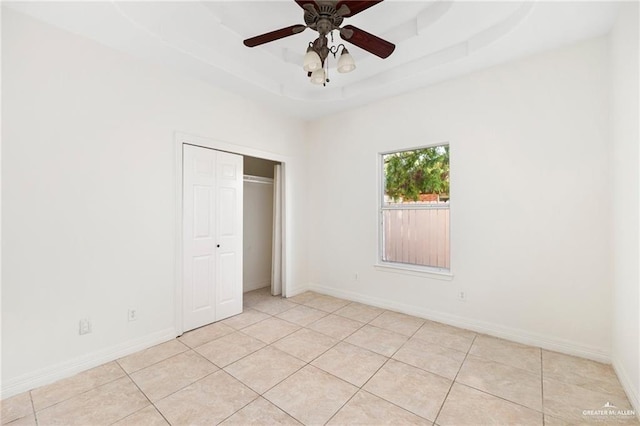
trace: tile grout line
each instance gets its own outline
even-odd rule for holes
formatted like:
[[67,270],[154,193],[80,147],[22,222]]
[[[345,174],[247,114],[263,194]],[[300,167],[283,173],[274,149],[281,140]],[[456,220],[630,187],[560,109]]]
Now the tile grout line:
[[[360,391],[365,392],[386,402],[402,410],[417,416],[417,417],[430,421],[429,420],[418,414],[380,396],[372,393],[363,388],[376,376],[376,374],[392,359],[395,361],[411,367],[419,368],[397,360],[392,357],[411,340],[426,322],[425,320],[409,337],[393,330],[388,329],[371,324],[371,322],[383,315],[386,312],[395,312],[384,309],[380,313],[366,323],[361,327],[349,335],[345,337],[342,341],[355,333],[361,329],[366,325],[376,328],[383,331],[391,332],[408,338],[389,356],[387,356],[363,347],[354,343],[346,342],[345,343],[354,345],[362,349],[385,357],[387,359],[381,365],[358,389],[327,421],[326,424],[332,420]],[[328,372],[327,373],[337,378],[346,382],[345,380]],[[427,370],[419,369],[430,373]]]
[[[117,362],[120,367],[127,375],[134,374],[141,371],[165,361],[172,358],[185,353],[191,350],[191,351],[195,351],[196,350],[192,348],[185,344],[181,342],[180,343],[184,345],[187,348],[180,352],[171,355],[166,358],[160,360],[151,364],[144,366],[146,367],[139,368],[135,370],[130,372],[126,371],[124,367],[120,364],[119,360],[123,358],[121,358],[116,360],[113,362]],[[176,339],[177,341],[177,338],[173,338]]]
[[223,369],[219,369],[210,373],[209,373],[195,381],[184,386],[159,399],[158,401],[152,402],[146,394],[138,387],[143,394],[149,401],[151,404],[161,415],[166,420],[169,425],[172,423],[168,421],[160,409],[157,407],[156,402],[159,402],[169,397],[174,395],[192,385],[222,370]]
[[281,314],[276,315],[275,317],[283,320],[286,321],[294,323],[302,327],[306,327],[311,324],[324,318],[325,318],[331,314],[321,310],[309,307],[310,306],[303,305],[299,305],[287,311],[282,312],[285,313],[291,311],[299,307],[304,307],[306,308],[315,310],[324,314],[326,314],[321,317],[313,320],[307,324],[304,325],[293,321],[288,320],[285,318],[280,317]]
[[[274,387],[281,383],[289,377],[307,366],[311,366],[315,368],[319,368],[310,364],[314,361],[336,346],[340,343],[343,342],[346,337],[342,339],[338,339],[334,337],[309,328],[308,326],[329,316],[334,314],[330,312],[323,317],[317,320],[310,323],[306,326],[295,324],[301,327],[297,330],[267,345],[268,346],[273,346],[273,349],[275,349],[293,357],[305,363],[305,365],[275,385],[263,393],[266,393]],[[307,361],[299,358],[298,357],[280,349],[274,346],[273,345],[279,341],[282,340],[303,329],[321,334],[328,337],[335,339],[337,342],[315,357],[311,361]],[[361,328],[363,327],[359,327],[356,331]],[[300,306],[306,306],[305,304]],[[349,336],[353,334],[352,332]],[[341,380],[345,381],[342,378]],[[323,371],[325,370],[319,369]],[[326,311],[321,311],[324,312]]]
[[[230,372],[225,369],[227,367],[257,352],[270,346],[274,349],[279,350],[278,348],[271,346],[276,342],[300,330],[302,327],[290,333],[271,343],[264,342],[264,341],[243,332],[241,330],[260,323],[269,319],[277,317],[268,313],[260,311],[258,309],[250,308],[269,316],[268,317],[240,329],[234,329],[234,332],[217,338],[198,346],[199,347],[217,340],[236,332],[240,333],[246,336],[259,341],[265,344],[264,346],[256,350],[237,359],[223,367],[219,366],[212,361],[208,359],[198,352],[193,348],[191,349],[219,369],[207,375],[184,387],[185,388],[212,375],[220,371],[222,371],[256,394],[257,396],[253,399],[243,406],[236,410],[224,419],[222,421],[226,420],[258,399],[262,398],[271,403],[273,403],[262,396],[271,389],[279,384],[286,379],[300,370],[303,366],[299,369],[296,370],[264,392],[260,393],[239,378],[235,376]],[[178,392],[184,388],[181,389],[163,398],[163,399]],[[281,408],[274,404],[272,404],[280,410],[284,412]],[[290,414],[285,412],[289,416],[293,418]],[[284,321],[289,322],[283,319],[277,318]],[[280,352],[287,353],[282,351]]]
[[[323,425],[327,425],[338,413],[340,413],[343,408],[362,390],[361,388],[357,388],[357,390],[332,414],[323,424]],[[335,376],[334,376],[332,377],[337,377]]]
[[[417,333],[426,323],[426,321],[423,321],[417,329],[409,336],[408,337],[406,341],[401,344],[398,348],[389,358],[391,359],[396,355],[398,351],[404,347]],[[400,334],[402,333],[397,333]]]
[[[480,389],[472,385],[460,382],[456,382],[459,384],[470,388],[512,404],[517,405],[530,410],[541,413],[544,417],[544,412],[527,406],[519,402],[514,401],[502,396],[493,393],[483,389]],[[474,356],[497,363],[514,368],[522,370],[530,374],[529,370],[525,370],[518,367],[510,366],[510,365],[491,360],[491,359],[476,355],[470,353],[471,347],[473,346],[473,342],[475,342],[475,336],[465,358],[462,363],[454,380],[455,381],[464,363],[469,355]]]
[[[231,414],[215,424],[220,424],[224,422],[233,416],[237,413],[245,408],[249,405],[253,403],[257,400],[262,397],[259,393],[256,397],[240,408],[232,413]],[[244,383],[240,382],[241,383],[245,386],[246,386]]]
[[[305,364],[288,375],[261,393],[257,392],[247,384],[238,378],[232,375],[234,378],[247,387],[258,394],[258,398],[262,397],[264,399],[285,413],[292,418],[301,423],[303,423],[290,413],[280,407],[274,402],[269,399],[264,395],[268,392],[292,376],[300,371],[308,365],[310,364],[304,361],[300,360],[306,363]],[[274,347],[272,348],[289,355],[291,355]],[[241,410],[238,410],[231,415],[236,413]],[[272,346],[270,344],[264,347]]]
[[[230,331],[198,346],[192,347],[177,339],[184,346],[183,350],[169,357],[129,373],[122,366],[118,360],[114,360],[115,364],[123,371],[124,375],[105,382],[44,408],[40,412],[107,385],[125,377],[129,378],[150,404],[125,416],[115,422],[121,421],[151,406],[157,411],[165,421],[170,424],[166,417],[141,389],[131,376],[138,372],[185,353],[192,351],[218,369],[173,392],[157,401],[157,403],[216,373],[222,371],[232,377],[240,383],[253,391],[251,387],[225,370],[225,368],[263,349],[270,347],[302,361],[302,366],[263,392],[255,392],[257,396],[221,421],[225,421],[261,398],[268,402],[291,419],[299,420],[277,405],[264,397],[265,394],[303,369],[311,366],[330,376],[355,387],[356,391],[333,413],[325,423],[331,422],[360,391],[381,399],[402,410],[427,420],[426,418],[366,390],[364,388],[392,359],[397,362],[452,381],[433,421],[434,426],[441,414],[454,384],[459,384],[480,392],[533,411],[538,411],[522,404],[463,383],[456,381],[470,354],[474,356],[471,351],[481,335],[475,333],[455,376],[452,380],[433,372],[397,359],[393,358],[400,351],[414,338],[431,345],[438,345],[415,336],[425,324],[432,321],[417,317],[425,321],[409,336],[405,335],[394,330],[370,324],[386,312],[396,312],[380,308],[381,312],[367,322],[363,322],[359,327],[340,339],[309,328],[310,325],[327,318],[331,315],[358,322],[362,322],[338,313],[337,312],[357,302],[351,301],[335,310],[330,312],[301,303],[290,301],[293,305],[275,315],[261,311],[251,306],[245,306],[245,309],[250,309],[268,316],[257,322],[238,329],[227,325]],[[382,364],[361,386],[356,386],[344,379],[311,364],[337,346],[342,342],[353,345],[359,348],[382,356],[386,358]],[[213,343],[234,333],[238,333],[261,342],[264,346],[231,362],[225,367],[220,367],[200,353],[197,349],[207,344]],[[276,347],[275,344],[302,330],[316,332],[335,339],[336,342],[308,361],[300,358]],[[384,355],[365,347],[345,341],[351,336],[363,329],[367,324],[376,329],[401,335],[407,339],[389,356]],[[245,333],[242,330],[272,318],[276,318],[297,326],[297,329],[269,343],[263,341]],[[323,312],[324,316],[306,325],[301,325],[277,316],[285,313],[298,307],[305,307]],[[542,425],[546,425],[544,410],[544,359],[541,348],[539,348],[541,395],[542,399],[541,405]],[[28,393],[36,426],[39,424],[37,412],[35,408],[32,390]],[[493,362],[522,370],[531,373],[527,369],[507,364],[479,355],[475,355]]]
[[[341,406],[328,421],[332,418],[360,391],[365,392],[390,404],[395,406],[404,411],[408,412],[426,420],[430,420],[406,408],[402,407],[391,401],[390,401],[383,397],[373,393],[363,388],[366,386],[366,385],[392,358],[386,356],[369,350],[369,349],[358,347],[360,348],[385,357],[386,359],[382,364],[365,382],[362,386],[358,387],[358,391],[356,391],[352,397]],[[416,368],[416,367],[394,359],[394,361]],[[345,380],[328,372],[325,372],[343,381]]]
[[[169,421],[153,402],[150,399],[146,394],[134,380],[129,374],[126,370],[125,373],[129,379],[145,398],[149,402],[150,406],[153,406],[154,408],[169,425],[172,425]],[[114,424],[148,407],[144,407],[112,423]],[[123,370],[124,372],[124,367]]]
[[[34,412],[37,418],[37,413],[44,411],[58,405],[85,394],[91,391],[112,383],[126,376],[119,376],[119,377],[112,379],[83,391],[43,408],[39,410],[35,410],[35,405],[34,408]],[[110,363],[116,363],[121,370],[126,374],[128,374],[120,366],[117,362],[117,360],[114,360],[93,368],[97,368]],[[37,388],[29,391],[30,395],[33,390],[39,389]],[[57,383],[58,382],[54,382],[49,385]],[[92,369],[84,371],[90,371]],[[82,374],[83,372],[76,374]],[[44,386],[49,386],[48,384]]]
[[[201,354],[195,350],[196,348],[192,347],[177,338],[175,339],[183,345],[186,348],[182,351],[157,362],[139,369],[130,373],[124,369],[118,360],[113,361],[124,374],[121,376],[92,387],[84,391],[43,408],[41,411],[48,409],[84,394],[114,382],[124,377],[128,378],[147,400],[161,415],[166,420],[164,416],[156,406],[130,375],[136,372],[141,371],[147,368],[187,352],[192,351],[199,356],[219,369],[214,371],[191,383],[181,388],[162,398],[163,399],[180,391],[196,382],[201,380],[221,370],[224,370],[226,374],[230,374],[211,361],[207,359]],[[27,392],[29,392],[30,403],[35,422],[38,424],[38,417],[33,400],[33,393],[32,395],[33,388]],[[209,343],[240,330],[237,330],[232,327],[228,326],[229,328],[233,329],[233,331],[210,341],[205,343]],[[122,418],[117,420],[117,422],[139,411],[137,410]],[[271,317],[274,317],[271,314],[265,313]],[[265,347],[270,345],[269,343]]]
[[36,426],[38,425],[38,418],[36,413],[35,406],[33,401],[32,390],[28,390],[32,412]]
[[[362,325],[351,333],[347,335],[344,338],[340,339],[336,339],[339,341],[329,349],[328,350],[324,352],[313,360],[314,361],[336,346],[341,343],[349,344],[368,351],[382,356],[386,356],[382,354],[378,354],[378,353],[367,348],[364,348],[358,345],[348,342],[346,342],[346,339],[354,334],[363,328],[367,325],[370,325],[370,322],[374,320],[380,315],[384,312],[382,312],[374,318],[372,319],[368,322],[363,322]],[[339,315],[340,314],[334,314],[353,321],[360,322],[362,322],[361,321]],[[334,375],[328,372],[327,373],[342,380],[346,382],[347,381]],[[342,309],[343,308],[339,308],[338,310]],[[324,333],[319,332],[319,333],[324,334]],[[323,372],[324,370],[320,368]],[[347,306],[349,305],[345,305],[345,307]],[[330,336],[328,337],[332,337],[334,336]],[[379,369],[375,371],[377,372]],[[316,330],[311,330],[314,331]],[[318,368],[320,367],[315,367]]]
[[313,331],[335,339],[341,341],[343,341],[359,330],[369,323],[362,323],[362,325],[344,337],[340,339],[320,331],[309,328],[312,325],[327,318],[332,315],[339,316],[344,319],[346,319],[360,323],[362,322],[360,321],[349,318],[330,312],[325,316],[303,327],[311,331]]
[[541,399],[542,421],[542,425],[545,426],[546,420],[545,422],[544,405],[544,379],[543,360],[543,356],[542,349],[540,349],[540,370],[541,392]]
[[[230,363],[227,366],[231,365],[255,353],[268,347],[277,350],[293,357],[305,363],[305,364],[285,377],[263,392],[261,393],[258,392],[246,383],[223,368],[220,368],[227,374],[228,374],[244,386],[248,388],[258,395],[251,401],[232,413],[220,422],[221,423],[233,416],[243,409],[257,400],[261,398],[271,404],[286,415],[298,422],[299,420],[265,397],[265,394],[278,385],[310,364],[310,363],[286,352],[274,346],[275,343],[286,338],[303,329],[308,329],[304,326],[276,316],[295,308],[293,307],[275,315],[273,315],[254,309],[260,312],[270,315],[271,318],[276,318],[289,323],[294,324],[300,327],[296,330],[270,343],[267,343],[253,336],[243,333],[239,330],[236,330],[247,336],[266,344],[265,346]],[[257,324],[268,319],[268,318],[257,322],[246,327]],[[307,306],[302,304],[298,304],[298,306]],[[325,317],[329,315],[328,313]]]
[[[131,372],[126,371],[119,362],[119,360],[113,361],[118,363],[119,367],[124,371],[127,376],[130,376],[152,367],[156,366],[161,363],[185,354],[189,352],[193,352],[201,357],[205,358],[209,362],[211,362],[215,366],[219,368],[216,364],[207,359],[194,349],[188,346],[186,347],[188,348],[183,351],[169,356],[163,359]],[[131,376],[130,379],[134,380]]]
[[[263,341],[252,336],[243,333],[239,331],[238,332],[242,334],[244,334],[243,335],[256,340],[265,345],[261,347],[260,348],[250,352],[251,353],[246,354],[235,360],[223,366],[221,366],[212,361],[207,358],[202,354],[198,352],[198,354],[202,356],[221,370],[223,370],[228,373],[229,374],[226,370],[224,370],[225,368],[237,362],[242,360],[251,355],[269,346],[269,344],[267,344]],[[197,352],[195,349],[193,350]]]
[[[308,365],[305,361],[291,355],[277,348],[272,346],[274,344],[267,344],[266,346],[252,353],[255,353],[268,347],[272,347],[272,349],[276,350],[285,354],[291,356],[305,363],[301,367],[297,369],[270,387],[265,390],[264,392],[260,392],[256,390],[248,384],[243,381],[239,378],[233,375],[232,373],[222,369],[224,371],[235,379],[254,392],[260,396],[264,398],[264,394],[265,394],[278,385]],[[242,358],[246,358],[248,355]],[[230,365],[235,363],[235,362],[228,365]]]
[[[298,326],[299,328],[292,332],[285,335],[270,343],[265,342],[253,336],[247,334],[240,331],[242,329],[236,330],[236,331],[261,342],[265,344],[265,346],[242,357],[219,369],[228,374],[244,386],[256,393],[257,397],[229,415],[224,421],[249,405],[259,398],[263,398],[288,416],[298,421],[297,419],[264,396],[268,392],[275,387],[310,364],[310,363],[318,357],[315,357],[312,361],[308,362],[286,352],[274,346],[278,341],[282,340],[303,329],[311,330],[304,326],[276,316],[281,314],[295,308],[294,306],[275,315],[260,311],[259,309],[251,308],[262,313],[267,314],[271,318],[276,318],[294,325]],[[225,370],[226,367],[268,347],[277,350],[295,358],[303,362],[305,364],[294,371],[261,393],[257,391],[239,378],[235,376],[231,373]],[[270,319],[266,318],[262,320],[243,328],[243,329]],[[331,315],[330,312],[319,310],[320,311],[326,313],[326,315],[316,321]],[[328,351],[340,342],[340,340],[326,350]],[[298,306],[307,306],[302,304],[298,304]],[[319,357],[327,351],[324,351]],[[214,362],[213,364],[217,366]]]
[[467,357],[468,357],[477,337],[477,334],[475,334],[471,343],[463,360],[458,369],[458,371],[452,381],[450,386],[436,415],[433,421],[435,425],[439,417],[453,387],[460,372],[466,361]]
[[[486,361],[495,363],[500,365],[519,370],[523,372],[532,375],[536,375],[533,371],[524,367],[506,363],[501,360],[497,360],[489,357],[486,355],[474,353],[468,353],[473,357],[480,358]],[[542,348],[530,346],[530,348],[538,349]],[[480,333],[476,333],[476,336],[482,335]],[[508,343],[515,343],[510,341],[507,340]],[[448,348],[451,349],[458,350],[453,348]],[[506,340],[505,338],[501,340]],[[431,343],[430,341],[426,343]]]
[[[219,321],[220,322],[214,322],[195,329],[194,330],[190,330],[175,338],[177,340],[182,344],[186,346],[188,349],[193,350],[196,348],[226,336],[232,334],[237,331],[237,330],[232,327],[225,324]],[[196,346],[192,346],[187,343],[183,341],[185,336],[192,332],[196,330],[203,329],[210,326],[215,324],[219,324],[231,329],[232,331],[219,335],[219,336],[200,344]]]
[[[336,343],[308,362],[288,353],[283,351],[283,352],[295,357],[295,358],[305,362],[305,365],[281,380],[263,393],[260,396],[292,418],[296,420],[301,422],[300,420],[280,407],[272,401],[265,397],[265,394],[295,374],[308,366],[318,369],[324,373],[329,375],[341,381],[354,386],[353,384],[322,369],[311,364],[314,361],[336,346],[350,336],[367,325],[376,318],[384,313],[384,310],[374,318],[367,322],[362,323],[362,325],[352,332],[341,339],[335,339],[338,341]],[[332,312],[327,312],[304,304],[300,304],[300,306],[305,306],[309,308],[318,310],[326,313],[326,315],[312,322],[305,326],[299,326],[301,327],[298,331],[301,329],[304,329],[322,334],[328,337],[335,338],[334,336],[330,336],[324,333],[309,328],[307,327],[311,325],[326,318],[331,315],[335,315],[347,319],[358,322],[361,322],[338,314],[334,313],[352,303],[351,302],[339,308]],[[331,420],[362,388],[356,386],[357,390],[343,405],[339,407],[333,415],[329,418],[325,424]],[[272,346],[278,341],[283,339],[289,336],[294,333],[292,333],[267,345],[268,346]],[[376,374],[382,366],[386,364],[386,360],[382,365],[372,376]],[[279,349],[274,346],[273,348],[279,350]],[[242,383],[246,386],[247,385],[238,379]],[[371,351],[372,353],[376,352]],[[363,348],[367,350],[369,349]]]
[[[246,325],[239,328],[234,327],[227,324],[224,324],[234,329],[234,332],[240,332],[245,329],[252,326],[257,324],[270,318],[274,318],[274,316],[265,313],[257,310],[255,310],[255,311],[268,316],[269,317],[254,322]],[[241,312],[243,313],[237,315],[241,315],[245,312]],[[254,310],[255,309],[249,308],[250,309]]]
[[409,367],[414,368],[435,376],[451,381],[454,380],[449,377],[444,376],[438,373],[424,369],[424,368],[413,365],[408,363],[404,361],[393,358],[388,358],[391,360],[400,364],[402,364]]
[[[207,359],[195,349],[203,345],[196,346],[198,347],[193,347],[179,340],[178,340],[183,346],[184,344],[184,350],[178,353],[150,365],[143,368],[141,368],[135,371],[140,371],[150,367],[159,363],[167,360],[189,351],[192,351],[199,356],[203,358],[208,362],[215,366],[220,370],[217,371],[221,370],[225,371],[226,374],[230,374],[227,371],[222,368],[221,368],[211,361]],[[138,384],[134,381],[129,372],[126,371],[118,361],[119,360],[115,360],[115,361],[118,366],[123,372],[125,376],[129,378],[130,382],[131,381],[147,400],[161,415],[164,419],[168,421],[153,402],[150,400],[146,393],[142,391]],[[104,385],[112,382],[119,379],[120,378],[118,378],[111,381],[106,382],[98,386],[93,387],[90,389],[82,393],[78,395],[80,395],[89,391],[95,389]],[[180,391],[186,387],[187,387],[193,384],[192,382],[184,387],[181,388],[162,398],[163,399]],[[239,330],[234,329],[234,331],[226,334],[203,344],[206,344],[212,342]],[[33,403],[31,392],[30,393],[30,398],[32,406],[33,413],[36,418],[36,423],[37,421],[36,412]],[[301,328],[287,335],[278,340],[280,340],[292,334],[301,329],[307,327],[301,326],[300,325]],[[197,380],[196,381],[196,382],[205,378],[215,373],[215,371]],[[134,412],[122,418],[124,418],[128,417],[129,415],[136,414],[134,413],[141,410],[138,410]],[[271,346],[276,342],[274,342],[265,345],[267,346],[264,347]],[[328,349],[326,350],[329,350],[340,342],[340,340],[337,341],[335,345]],[[305,362],[305,366],[310,364],[310,362],[307,362],[303,360],[301,361]],[[273,315],[266,313],[262,312],[265,314],[270,316],[269,317],[273,318]],[[65,401],[67,400],[64,400],[52,405],[53,406]],[[325,317],[333,313],[329,312]],[[136,372],[131,372],[131,374],[135,373]],[[119,421],[123,419],[120,419],[116,421]],[[243,385],[245,385],[246,386],[247,385],[243,383]],[[299,369],[295,371],[297,372]],[[265,320],[268,319],[267,317]],[[276,349],[278,348],[273,347]],[[303,367],[300,368],[304,368],[304,365]],[[291,374],[295,374],[295,372],[294,373]],[[234,327],[229,327],[232,328]],[[246,333],[241,333],[244,334]],[[267,342],[262,342],[265,343]],[[286,377],[288,378],[289,376]],[[45,407],[48,408],[50,407]]]
[[[512,400],[484,389],[481,389],[473,385],[465,383],[457,382],[461,385],[465,386],[483,393],[497,398],[512,404],[514,404],[533,411],[540,413],[544,416],[543,401],[541,401],[541,405],[540,409],[530,407],[520,402]],[[495,363],[500,365],[519,370],[529,375],[535,375],[532,371],[521,367],[517,367],[513,365],[504,363],[487,357],[482,355],[472,354],[470,353],[471,347],[469,348],[468,355],[479,358],[486,361]],[[542,382],[542,358],[541,361],[541,369],[540,373]],[[540,350],[541,358],[542,356],[542,352],[541,348],[535,348]],[[464,363],[468,357],[465,357]]]
[[[367,321],[365,321],[365,324],[369,324],[383,314],[387,310],[380,308],[375,308],[381,310],[381,312],[375,315],[375,317]],[[335,313],[333,314],[338,315],[344,318],[350,319],[355,321],[362,322],[362,321],[342,315],[342,314]],[[354,303],[360,303],[351,301],[350,303],[337,310],[336,312],[345,308],[350,305]],[[366,305],[364,306],[368,306],[370,305]]]
[[[213,365],[218,370],[213,371],[194,381],[172,392],[156,401],[157,402],[161,401],[208,377],[224,369],[214,363],[192,348],[185,344],[189,349],[169,357],[151,365],[157,365],[159,363],[178,356],[190,351],[194,352],[197,355],[202,358],[207,362]],[[125,374],[147,400],[165,420],[169,424],[171,424],[158,407],[140,387],[136,381],[131,376],[119,363],[117,359],[116,362],[119,366],[125,373]],[[144,407],[122,418],[118,419],[115,423],[145,408]],[[149,367],[146,367],[135,371],[137,372],[143,370]],[[218,338],[224,337],[223,335]],[[211,341],[217,340],[216,338]],[[134,374],[135,372],[130,373]]]
[[[392,359],[397,362],[400,362],[406,365],[411,365],[395,359],[392,356],[396,355],[399,350],[402,349],[411,338],[414,337],[417,332],[424,324],[424,323],[415,331],[414,331],[412,335],[408,337],[406,341],[401,344],[390,356],[382,355],[388,358],[379,369],[364,383],[362,387],[364,387],[388,362],[388,361]],[[387,331],[392,331],[373,325],[371,326]],[[415,368],[419,367],[411,366]],[[371,349],[363,348],[369,350]],[[427,370],[419,369],[425,371]],[[373,351],[371,352],[378,353]],[[399,334],[401,333],[396,333]]]
[[[371,393],[364,389],[366,385],[392,358],[409,340],[421,328],[423,324],[422,323],[404,343],[390,356],[383,355],[373,351],[367,348],[363,348],[358,345],[354,345],[360,348],[385,357],[386,359],[376,371],[372,374],[370,376],[346,402],[329,418],[325,424],[326,424],[332,420],[360,391],[366,392],[391,404],[403,410],[413,414],[421,418],[425,418],[415,413],[400,406],[388,400],[377,395]],[[364,325],[370,325],[373,327],[383,329],[380,327],[369,324],[383,314],[387,310],[383,310],[381,313],[367,323],[365,323],[359,330],[364,327]],[[348,342],[344,343],[352,344]],[[341,380],[345,380],[338,377]]]
[[459,385],[464,386],[482,393],[502,400],[511,404],[516,405],[529,410],[533,411],[537,413],[544,414],[538,410],[525,405],[521,403],[510,400],[505,397],[497,395],[487,391],[465,383],[457,382]]
[[[342,404],[330,418],[324,423],[325,425],[329,423],[360,391],[366,392],[363,388],[387,363],[391,357],[386,357],[385,355],[379,354],[388,358],[381,365],[361,386],[357,387],[356,392]],[[366,325],[370,325],[370,322],[381,316],[384,311],[368,322],[365,323],[359,328],[349,335],[344,337],[345,338],[340,341],[350,344],[349,342],[345,342],[345,339],[349,337],[358,331],[362,329]],[[363,349],[368,350],[373,353],[377,353],[369,349],[360,347],[359,345],[353,345]],[[347,381],[332,374],[327,372],[329,374],[339,379],[348,383]]]
[[[343,341],[341,340],[333,338],[338,341],[329,347],[318,355],[313,358],[309,361],[304,360],[294,355],[290,354],[288,354],[304,362],[308,365],[310,365],[316,368],[319,368],[312,365],[311,364],[311,363],[319,358],[332,349],[340,343]],[[304,328],[304,329],[310,331],[315,331],[305,327]],[[328,336],[326,337],[330,337],[332,336]]]

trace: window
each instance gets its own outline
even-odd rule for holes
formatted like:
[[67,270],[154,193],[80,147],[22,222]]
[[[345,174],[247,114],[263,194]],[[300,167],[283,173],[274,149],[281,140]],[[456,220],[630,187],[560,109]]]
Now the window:
[[450,267],[449,226],[449,144],[439,145],[381,154],[382,181],[380,203],[380,260],[383,265],[394,266],[438,272],[448,272]]

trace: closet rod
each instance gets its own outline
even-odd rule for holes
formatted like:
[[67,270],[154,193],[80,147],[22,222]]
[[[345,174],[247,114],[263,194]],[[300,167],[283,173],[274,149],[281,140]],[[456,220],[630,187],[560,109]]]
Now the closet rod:
[[266,184],[273,184],[273,179],[271,178],[256,176],[248,175],[244,175],[243,178],[244,182],[248,182]]

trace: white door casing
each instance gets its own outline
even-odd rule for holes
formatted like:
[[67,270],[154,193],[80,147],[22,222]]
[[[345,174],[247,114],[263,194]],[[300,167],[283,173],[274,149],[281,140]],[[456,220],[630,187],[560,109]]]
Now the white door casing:
[[183,331],[187,331],[242,312],[242,215],[243,161],[242,156],[184,144],[183,152]]
[[282,176],[282,165],[274,165],[274,172],[273,210],[272,253],[272,276],[271,295],[285,295],[283,286],[284,278],[283,238],[283,204],[284,198]]

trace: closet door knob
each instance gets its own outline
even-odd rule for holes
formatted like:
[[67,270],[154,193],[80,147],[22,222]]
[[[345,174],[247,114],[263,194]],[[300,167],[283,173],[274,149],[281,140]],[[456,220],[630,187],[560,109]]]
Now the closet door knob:
[[217,244],[217,248],[220,248],[220,244]]

